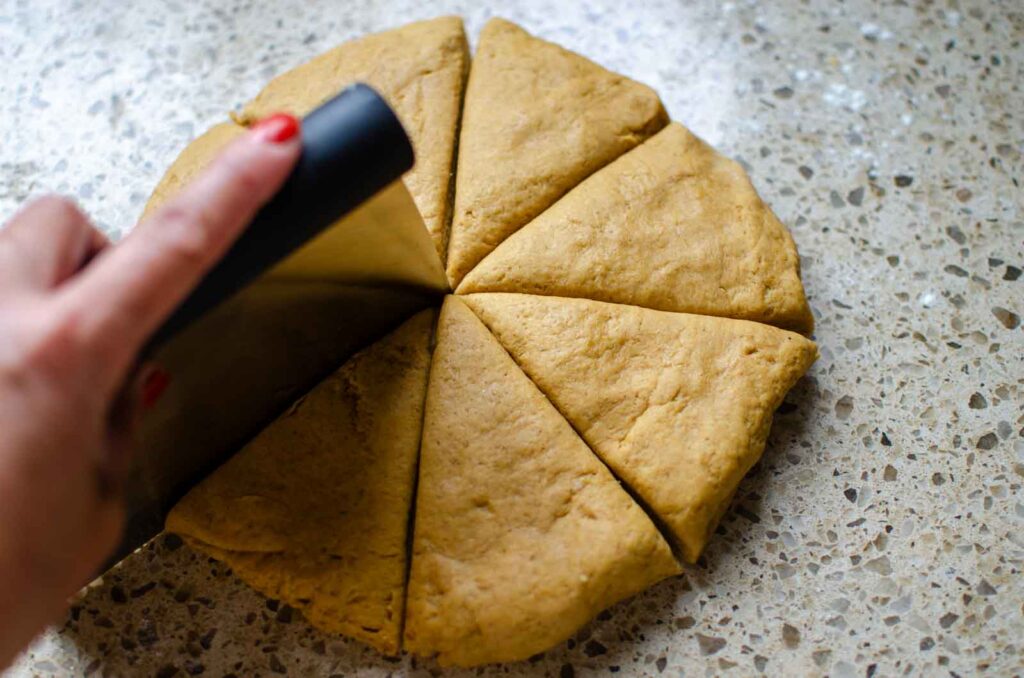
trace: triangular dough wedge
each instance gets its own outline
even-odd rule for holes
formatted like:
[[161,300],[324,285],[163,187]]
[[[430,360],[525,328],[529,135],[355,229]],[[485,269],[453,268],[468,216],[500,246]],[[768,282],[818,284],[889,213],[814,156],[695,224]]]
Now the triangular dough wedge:
[[451,296],[442,308],[426,406],[404,648],[422,655],[437,655],[441,664],[467,665],[524,659],[563,640],[602,609],[679,570],[656,527],[465,305]]
[[245,128],[232,122],[226,122],[214,126],[192,141],[182,150],[164,174],[153,191],[144,209],[140,220],[150,215],[161,205],[180,190],[201,172],[226,145],[245,132]]
[[481,294],[464,297],[512,356],[602,459],[651,509],[673,533],[687,561],[696,561],[741,479],[762,454],[774,412],[785,394],[816,359],[816,344],[797,334],[754,322],[665,312],[588,300],[509,294]]
[[790,234],[759,196],[739,164],[720,155],[681,125],[675,123],[587,179],[561,200],[502,243],[461,282],[458,293],[491,292],[516,292],[595,299],[654,308],[760,321],[807,334],[814,324],[800,280],[798,255]]
[[495,247],[589,175],[661,129],[669,120],[654,90],[609,71],[568,50],[532,36],[508,21],[494,19],[487,23],[481,33],[468,84],[460,142],[448,274],[453,286]]
[[374,87],[395,109],[412,141],[417,163],[404,179],[443,260],[446,252],[453,156],[464,86],[469,66],[469,52],[462,21],[459,17],[441,17],[407,25],[347,42],[273,79],[256,98],[245,106],[238,119],[245,125],[273,113],[283,111],[303,116],[353,82],[360,81]]
[[408,518],[414,489],[434,311],[424,311],[412,317],[393,333],[356,355],[183,498],[167,518],[167,530],[183,535],[189,544],[229,564],[241,579],[259,591],[302,610],[313,626],[358,638],[386,653],[397,654],[403,610]]

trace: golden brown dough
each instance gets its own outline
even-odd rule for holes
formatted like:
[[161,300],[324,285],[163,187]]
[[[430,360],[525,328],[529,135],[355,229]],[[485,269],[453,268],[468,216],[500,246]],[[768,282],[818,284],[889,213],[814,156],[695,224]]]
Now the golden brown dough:
[[667,545],[648,518],[467,307],[455,297],[448,297],[442,309],[427,398],[405,636],[405,649],[423,655],[437,654],[441,664],[467,665],[524,659],[561,641],[600,610],[679,570]]
[[167,530],[183,535],[190,545],[229,564],[238,576],[258,591],[296,606],[318,628],[359,638],[388,654],[398,653],[403,604],[408,516],[413,494],[434,311],[424,311],[412,317],[392,334],[359,353],[263,431],[231,459],[190,492],[168,515]]
[[209,164],[220,150],[246,130],[233,122],[225,122],[212,127],[187,145],[176,158],[155,187],[144,209],[140,220],[145,218],[188,183]]
[[689,563],[696,560],[730,501],[739,481],[762,454],[774,412],[787,392],[817,358],[816,345],[800,335],[754,322],[665,312],[588,300],[511,294],[481,294],[461,297],[483,320],[515,360],[609,467],[642,498],[672,531]]
[[443,261],[446,250],[450,206],[449,199],[454,148],[464,85],[469,66],[468,47],[461,18],[450,16],[412,23],[392,30],[370,35],[342,44],[275,78],[243,109],[238,121],[248,124],[273,113],[283,111],[303,116],[353,82],[361,81],[373,87],[394,107],[412,141],[416,156],[416,165],[404,178]]
[[586,177],[662,128],[668,119],[656,93],[650,88],[606,70],[579,55],[532,36],[508,21],[493,19],[483,27],[468,84],[459,147],[458,169],[448,266],[449,279],[453,287],[489,252]]
[[808,334],[814,325],[799,276],[799,261],[794,243],[785,228],[758,195],[740,165],[720,155],[676,122],[590,177],[545,212],[504,241],[463,280],[458,293],[515,292],[594,299],[654,308],[760,321]]

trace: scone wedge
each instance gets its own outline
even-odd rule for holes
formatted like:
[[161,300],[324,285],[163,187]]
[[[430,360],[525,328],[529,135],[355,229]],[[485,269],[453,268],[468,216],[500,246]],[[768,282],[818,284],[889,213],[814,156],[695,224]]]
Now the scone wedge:
[[415,166],[404,178],[443,261],[447,247],[447,231],[450,214],[450,191],[453,157],[464,88],[469,66],[468,46],[461,18],[450,16],[418,22],[344,43],[273,79],[240,113],[238,121],[248,125],[268,115],[283,111],[303,116],[353,82],[364,82],[378,91],[395,110],[411,139],[416,157]]
[[649,140],[589,177],[546,211],[505,240],[464,278],[458,293],[513,292],[596,299],[651,308],[759,321],[809,335],[814,322],[801,285],[799,257],[788,231],[759,196],[741,166],[717,152],[678,123],[673,123]]
[[654,90],[603,68],[577,54],[533,36],[511,22],[494,18],[482,28],[467,87],[458,155],[455,201],[447,272],[453,288],[489,252],[586,177],[661,129],[669,120]]
[[496,293],[462,296],[516,361],[601,458],[669,528],[686,561],[696,561],[745,473],[761,456],[776,407],[818,356],[815,344],[801,335],[759,323],[660,311],[590,300]]
[[442,307],[426,405],[405,632],[405,649],[421,655],[436,655],[440,664],[465,666],[526,658],[561,641],[604,608],[678,571],[678,566],[653,523],[469,309],[455,297],[448,297]]
[[184,497],[168,516],[167,530],[182,535],[189,545],[229,564],[241,579],[260,592],[298,608],[318,628],[355,637],[390,655],[398,652],[407,566],[407,526],[415,484],[415,473],[435,311],[427,310],[412,317],[390,335],[357,354]]

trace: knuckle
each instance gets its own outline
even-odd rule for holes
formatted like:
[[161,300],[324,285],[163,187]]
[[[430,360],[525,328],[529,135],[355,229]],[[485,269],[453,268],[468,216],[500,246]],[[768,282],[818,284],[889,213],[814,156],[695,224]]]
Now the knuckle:
[[73,365],[83,344],[82,322],[76,313],[62,313],[52,315],[40,321],[35,327],[31,337],[27,342],[25,361],[26,368],[46,374],[62,374]]
[[81,224],[86,223],[86,218],[84,214],[74,201],[64,196],[56,195],[46,195],[37,199],[34,203],[37,209],[44,211],[49,214],[51,218],[60,223],[65,224]]
[[198,208],[177,203],[168,206],[161,216],[158,241],[159,255],[171,257],[189,265],[200,264],[207,259],[214,245],[210,229],[203,211]]

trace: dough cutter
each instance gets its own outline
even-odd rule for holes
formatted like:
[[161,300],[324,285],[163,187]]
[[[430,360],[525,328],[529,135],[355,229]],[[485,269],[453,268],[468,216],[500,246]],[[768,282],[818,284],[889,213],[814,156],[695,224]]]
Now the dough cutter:
[[393,111],[373,89],[357,83],[303,118],[301,158],[281,190],[261,211],[233,247],[151,339],[144,355],[168,370],[172,380],[156,406],[141,422],[136,452],[126,485],[127,523],[123,541],[108,567],[161,532],[167,511],[188,490],[352,354],[389,331],[448,289],[442,265],[420,215],[400,177],[414,164],[412,145]]

